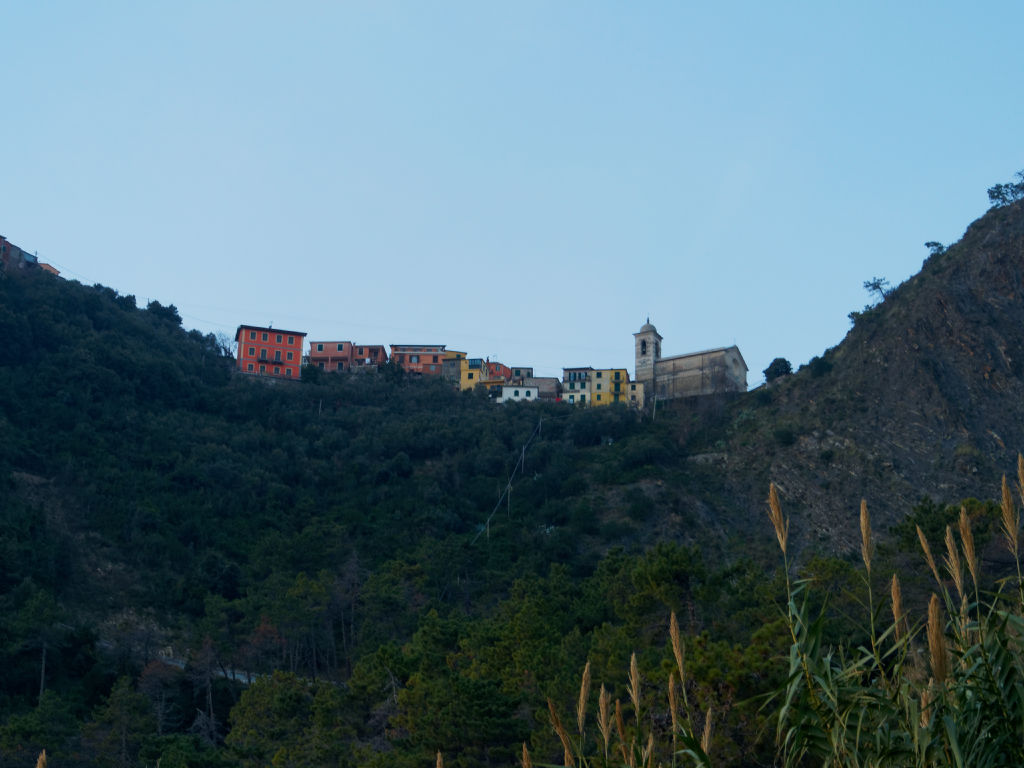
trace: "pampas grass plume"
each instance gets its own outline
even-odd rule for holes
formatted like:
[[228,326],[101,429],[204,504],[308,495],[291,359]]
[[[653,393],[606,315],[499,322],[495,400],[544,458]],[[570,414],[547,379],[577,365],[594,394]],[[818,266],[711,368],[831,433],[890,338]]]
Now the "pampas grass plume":
[[942,615],[939,598],[933,593],[929,604],[928,613],[927,635],[932,672],[936,681],[941,685],[946,679],[949,672],[949,664],[948,653],[943,628]]

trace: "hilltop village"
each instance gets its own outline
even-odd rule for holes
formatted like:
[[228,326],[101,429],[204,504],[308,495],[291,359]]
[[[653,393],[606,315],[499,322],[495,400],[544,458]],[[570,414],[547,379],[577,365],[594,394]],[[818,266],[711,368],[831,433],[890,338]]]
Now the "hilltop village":
[[[243,374],[298,381],[304,364],[330,373],[374,372],[389,363],[414,376],[437,376],[463,391],[483,388],[495,403],[546,401],[559,401],[582,406],[604,406],[618,403],[640,409],[657,401],[747,390],[747,366],[736,345],[667,357],[662,355],[662,337],[648,319],[634,335],[634,372],[632,379],[627,368],[596,368],[589,366],[562,368],[562,377],[536,377],[532,366],[511,366],[485,358],[469,357],[467,352],[450,349],[444,344],[390,344],[390,352],[382,344],[359,344],[346,340],[306,340],[306,332],[240,324],[235,333],[237,371]],[[58,276],[60,271],[0,235],[0,272],[8,274],[39,270]]]
[[359,344],[346,340],[317,340],[305,341],[306,332],[251,325],[240,325],[235,333],[237,367],[241,373],[297,381],[302,365],[311,365],[326,372],[343,373],[375,371],[389,362],[411,375],[437,376],[463,391],[482,387],[496,403],[548,400],[587,406],[603,406],[618,403],[643,409],[647,402],[746,390],[747,365],[736,345],[663,358],[661,351],[662,337],[649,320],[634,335],[634,376],[625,368],[594,368],[590,366],[563,368],[562,378],[535,376],[531,366],[511,366],[485,358],[471,358],[466,352],[446,348],[445,344],[390,344],[390,355],[382,344]]

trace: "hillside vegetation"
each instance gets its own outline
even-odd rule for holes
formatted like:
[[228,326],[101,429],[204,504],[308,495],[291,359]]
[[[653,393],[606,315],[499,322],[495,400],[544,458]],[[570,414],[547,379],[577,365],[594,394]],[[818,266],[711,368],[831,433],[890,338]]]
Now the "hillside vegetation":
[[[855,504],[866,496],[884,535],[871,576],[879,590],[899,567],[908,606],[923,611],[929,588],[917,554],[916,525],[937,544],[964,497],[990,494],[1024,442],[1020,427],[1024,219],[1020,203],[996,208],[877,307],[861,315],[845,342],[799,372],[742,397],[679,402],[652,417],[619,407],[584,409],[545,403],[507,406],[387,367],[379,375],[307,375],[302,382],[275,382],[238,374],[215,338],[183,330],[176,309],[41,274],[0,276],[0,602],[0,767],[29,764],[45,746],[53,766],[118,765],[427,765],[440,750],[449,766],[513,765],[525,740],[538,763],[561,759],[562,747],[548,720],[547,698],[568,713],[586,662],[615,699],[630,701],[630,656],[645,684],[636,704],[662,737],[672,725],[663,699],[674,657],[667,618],[676,613],[686,654],[685,697],[695,713],[716,713],[709,744],[718,764],[768,764],[775,753],[772,724],[755,699],[786,681],[786,574],[816,579],[814,605],[831,617],[823,642],[870,642],[870,630],[849,618],[863,596]],[[763,501],[774,478],[794,519],[791,569],[779,569]],[[972,501],[966,505],[979,546],[1000,577],[1009,565],[997,546],[998,505]]]
[[[555,690],[587,652],[597,628],[653,620],[667,601],[692,615],[695,630],[712,620],[696,604],[732,622],[719,598],[728,572],[708,569],[692,547],[698,515],[681,506],[677,488],[708,475],[689,471],[679,457],[677,424],[667,417],[656,425],[625,408],[581,410],[555,404],[497,407],[486,398],[386,368],[380,375],[314,376],[302,382],[276,382],[239,375],[213,337],[184,331],[173,307],[136,308],[134,298],[38,273],[0,279],[0,336],[11,341],[0,352],[0,477],[3,481],[0,651],[6,673],[0,708],[8,724],[0,738],[12,765],[46,745],[55,764],[86,763],[105,750],[96,731],[118,694],[135,703],[140,731],[132,752],[147,760],[184,749],[195,760],[239,759],[241,734],[230,714],[248,680],[280,670],[296,685],[327,684],[338,708],[344,760],[396,764],[401,755],[427,754],[440,745],[490,761],[537,728],[531,713],[542,690]],[[482,742],[464,745],[464,715],[489,701]],[[411,712],[446,711],[430,698],[442,691],[453,708],[438,722],[415,724]],[[633,587],[634,570],[647,568],[653,573]],[[650,591],[643,609],[626,607]],[[616,649],[634,633],[622,630]]]

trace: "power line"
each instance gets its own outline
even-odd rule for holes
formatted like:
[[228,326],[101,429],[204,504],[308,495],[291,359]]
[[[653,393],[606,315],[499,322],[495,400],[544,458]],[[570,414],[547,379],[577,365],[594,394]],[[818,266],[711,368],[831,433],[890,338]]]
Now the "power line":
[[[470,543],[475,544],[482,535],[486,534],[489,539],[490,524],[495,515],[501,507],[503,502],[507,505],[507,513],[511,518],[511,502],[510,497],[512,486],[517,474],[521,474],[524,470],[526,453],[535,438],[541,434],[544,417],[540,416],[537,424],[530,436],[521,447],[516,463],[503,490],[497,500],[494,507],[482,526]],[[567,418],[569,414],[562,414],[558,416],[548,416],[549,421],[556,418]]]

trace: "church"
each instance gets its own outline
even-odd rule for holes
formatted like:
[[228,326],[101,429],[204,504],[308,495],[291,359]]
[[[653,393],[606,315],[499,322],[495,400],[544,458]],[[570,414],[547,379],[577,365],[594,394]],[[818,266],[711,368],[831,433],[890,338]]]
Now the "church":
[[642,382],[646,401],[670,399],[731,392],[745,392],[747,388],[746,376],[748,369],[737,345],[663,358],[661,352],[662,337],[649,319],[635,334],[635,381]]

